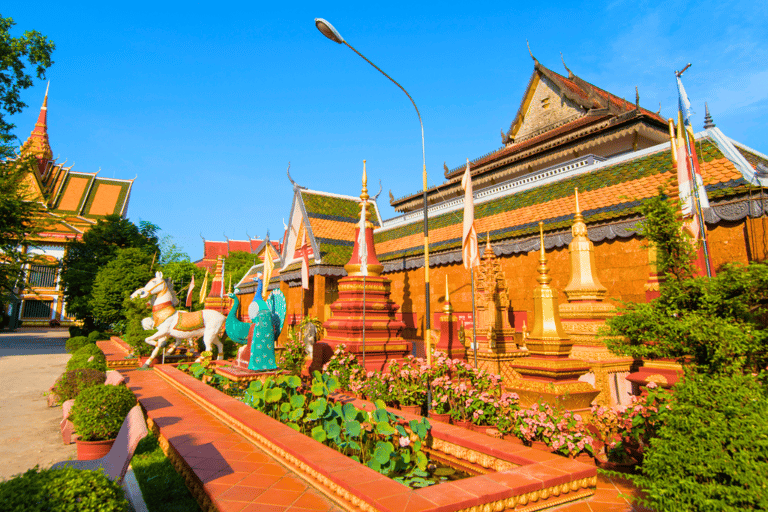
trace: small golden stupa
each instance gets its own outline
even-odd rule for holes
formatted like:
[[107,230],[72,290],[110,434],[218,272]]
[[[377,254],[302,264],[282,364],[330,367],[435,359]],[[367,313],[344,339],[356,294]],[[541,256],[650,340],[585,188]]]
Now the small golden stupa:
[[626,381],[633,359],[613,355],[597,337],[598,330],[605,325],[605,319],[615,314],[615,305],[603,302],[608,290],[600,283],[596,273],[596,269],[593,243],[589,239],[586,225],[580,210],[578,189],[575,189],[575,214],[572,229],[573,239],[569,246],[571,266],[571,278],[564,290],[569,303],[558,306],[563,328],[573,343],[570,357],[588,362],[591,371],[581,380],[588,380],[600,393],[594,401],[600,405],[607,406],[625,404],[629,398],[628,392],[631,385]]
[[540,250],[538,286],[534,289],[534,314],[533,325],[526,342],[530,357],[520,359],[513,363],[512,368],[522,376],[508,383],[507,388],[520,396],[520,405],[524,407],[530,406],[540,400],[554,406],[558,405],[573,411],[583,411],[589,408],[592,401],[599,392],[591,385],[577,379],[589,371],[589,366],[584,362],[569,357],[573,343],[564,330],[560,320],[556,292],[549,284],[551,280],[544,247],[543,225],[540,221]]

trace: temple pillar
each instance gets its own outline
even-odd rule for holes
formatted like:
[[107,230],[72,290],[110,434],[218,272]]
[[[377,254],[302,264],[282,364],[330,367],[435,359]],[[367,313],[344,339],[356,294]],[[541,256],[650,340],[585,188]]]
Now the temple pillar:
[[316,317],[321,322],[325,322],[325,307],[326,285],[326,276],[316,274],[313,278],[314,283],[312,312],[311,310],[310,315]]
[[616,314],[616,306],[604,302],[608,290],[597,279],[593,244],[589,239],[586,225],[580,211],[578,196],[578,189],[575,189],[575,215],[572,229],[573,239],[569,246],[571,266],[571,278],[564,290],[568,303],[559,306],[563,329],[573,342],[571,358],[585,361],[589,365],[590,371],[578,379],[593,385],[600,393],[595,399],[595,403],[603,406],[626,405],[629,401],[629,390],[625,380],[633,363],[632,358],[618,356],[610,352],[602,341],[598,339],[597,333],[605,324],[606,319]]
[[566,335],[560,322],[556,291],[548,285],[551,281],[545,253],[543,234],[543,223],[540,222],[540,252],[538,286],[534,291],[534,313],[533,326],[526,342],[530,357],[519,359],[510,366],[519,373],[520,377],[508,383],[507,388],[519,395],[521,407],[529,407],[540,400],[554,406],[559,406],[572,411],[587,412],[599,391],[589,384],[578,379],[590,370],[588,363],[569,357],[573,341]]

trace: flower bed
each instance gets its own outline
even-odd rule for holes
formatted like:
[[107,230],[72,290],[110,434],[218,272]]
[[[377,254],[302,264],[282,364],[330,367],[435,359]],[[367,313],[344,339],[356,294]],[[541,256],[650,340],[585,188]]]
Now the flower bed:
[[[469,478],[447,482],[419,489],[410,489],[304,435],[237,400],[221,393],[168,365],[155,366],[155,372],[179,390],[324,493],[345,507],[354,507],[364,510],[460,510],[478,506],[488,506],[491,510],[524,506],[529,510],[536,510],[583,498],[593,494],[596,481],[596,468],[574,461],[565,461],[556,456],[445,424],[434,424],[425,442],[431,450],[484,467],[488,473]],[[360,401],[358,408],[372,408],[371,404]],[[408,420],[419,420],[415,415],[402,414]]]

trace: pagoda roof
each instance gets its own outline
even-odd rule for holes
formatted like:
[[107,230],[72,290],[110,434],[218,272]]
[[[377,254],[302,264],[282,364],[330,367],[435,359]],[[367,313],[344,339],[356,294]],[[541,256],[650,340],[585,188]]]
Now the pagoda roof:
[[[534,69],[517,113],[506,132],[502,132],[502,147],[470,161],[470,171],[473,177],[497,172],[499,168],[525,163],[517,172],[524,173],[533,159],[539,159],[538,166],[548,159],[554,159],[553,149],[564,146],[574,149],[572,145],[582,143],[578,153],[583,153],[596,142],[585,143],[597,135],[615,136],[631,126],[661,143],[667,128],[667,122],[657,113],[652,112],[639,106],[639,97],[632,103],[589,83],[569,71],[567,78],[547,68],[534,59]],[[542,80],[548,80],[570,103],[569,115],[564,114],[556,121],[519,136],[525,121],[525,116]],[[439,202],[436,192],[443,196],[459,195],[458,186],[467,165],[463,164],[451,169],[444,167],[446,182],[429,188],[427,192],[431,203]],[[391,198],[390,204],[398,210],[409,210],[408,204],[421,202],[423,192],[416,192],[397,199]]]
[[[475,225],[479,235],[489,234],[497,253],[507,254],[530,251],[538,247],[538,222],[543,220],[545,231],[551,233],[546,242],[547,247],[567,245],[570,241],[570,229],[573,219],[573,189],[578,188],[583,217],[590,226],[590,238],[595,241],[622,236],[634,236],[641,202],[658,194],[659,186],[665,186],[670,195],[677,195],[677,182],[669,144],[661,144],[650,148],[611,159],[572,168],[567,165],[549,172],[540,181],[519,180],[499,185],[495,194],[486,192],[484,197],[475,196]],[[768,157],[741,145],[736,145],[716,128],[696,134],[704,183],[713,206],[706,220],[711,224],[733,215],[717,206],[760,185],[768,185],[768,178],[762,179],[754,174],[758,162],[768,162]],[[374,233],[378,257],[387,271],[423,266],[423,217],[419,214],[407,214],[387,221]],[[449,202],[451,206],[429,217],[431,264],[461,262],[461,243],[463,216],[463,198]]]
[[[283,267],[280,271],[284,281],[300,279],[301,259],[298,254],[305,231],[308,246],[312,248],[312,255],[309,259],[310,275],[329,273],[333,275],[344,275],[343,266],[348,263],[352,255],[354,234],[360,218],[360,198],[311,190],[294,185],[294,196],[291,209],[290,220],[282,255]],[[381,226],[380,216],[375,198],[370,198],[367,203],[373,206],[370,219],[374,226]]]

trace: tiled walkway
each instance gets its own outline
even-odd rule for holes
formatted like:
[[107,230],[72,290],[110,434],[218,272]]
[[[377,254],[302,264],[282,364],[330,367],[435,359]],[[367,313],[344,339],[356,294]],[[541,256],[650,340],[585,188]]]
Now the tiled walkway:
[[179,454],[183,456],[219,512],[276,512],[341,511],[338,507],[290,471],[174,389],[151,371],[130,370],[124,372],[129,386],[137,396],[151,419],[160,427],[162,435]]

